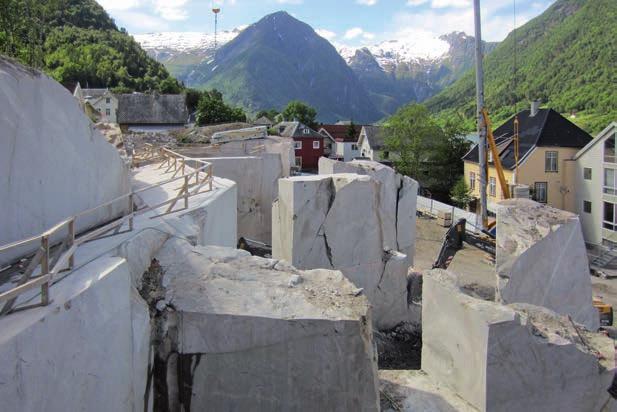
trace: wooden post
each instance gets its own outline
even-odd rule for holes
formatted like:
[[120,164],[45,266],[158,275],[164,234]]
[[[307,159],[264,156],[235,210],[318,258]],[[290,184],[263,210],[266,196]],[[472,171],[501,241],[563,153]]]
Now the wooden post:
[[[75,239],[75,218],[74,218],[69,221],[68,226],[68,248],[70,251],[70,248],[74,245]],[[69,258],[69,265],[68,269],[71,270],[74,268],[74,254],[72,254]]]
[[[44,235],[41,239],[41,246],[44,252],[41,261],[41,276],[45,275],[49,273],[49,237]],[[43,306],[47,306],[50,300],[49,297],[49,281],[48,281],[41,285],[41,298]]]
[[183,188],[184,192],[184,197],[185,209],[188,209],[189,207],[189,176],[185,175],[184,178],[184,184]]
[[134,218],[133,213],[134,215],[134,195],[132,191],[128,197],[129,201],[129,231],[133,231],[134,227]]

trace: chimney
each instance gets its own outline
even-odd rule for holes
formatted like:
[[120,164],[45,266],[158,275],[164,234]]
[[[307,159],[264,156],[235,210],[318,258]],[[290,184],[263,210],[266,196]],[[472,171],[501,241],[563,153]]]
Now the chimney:
[[538,113],[540,108],[540,104],[541,104],[540,100],[535,100],[531,102],[531,106],[530,117],[535,117]]

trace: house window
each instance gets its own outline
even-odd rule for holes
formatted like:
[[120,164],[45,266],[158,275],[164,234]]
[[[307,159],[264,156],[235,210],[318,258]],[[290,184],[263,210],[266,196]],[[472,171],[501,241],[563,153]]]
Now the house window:
[[496,197],[496,178],[494,177],[490,177],[489,180],[489,195],[492,197]]
[[320,142],[319,140],[315,140],[314,142],[313,140],[313,149],[320,149]]
[[470,185],[470,190],[473,191],[475,190],[476,182],[476,175],[474,172],[470,172],[470,178],[469,176],[470,182],[469,187]]
[[592,203],[589,201],[583,201],[583,211],[586,213],[591,214],[592,212]]
[[603,192],[606,194],[613,195],[617,194],[617,181],[616,183],[617,174],[614,169],[606,168],[604,170],[604,188]]
[[533,200],[540,203],[547,203],[547,182],[536,182],[534,186],[534,193]]
[[357,151],[358,149],[358,145],[356,144],[352,144],[351,147],[352,151]]
[[558,152],[554,151],[547,151],[545,154],[545,172],[558,172]]
[[303,129],[303,133],[306,135],[309,135],[310,134],[310,130],[308,129]]
[[298,168],[301,168],[302,166],[302,157],[295,157],[295,163]]
[[106,116],[110,116],[111,115],[111,111],[108,107],[106,110]]
[[587,180],[592,180],[592,169],[590,168],[584,168],[584,179]]
[[611,136],[605,140],[604,147],[604,162],[611,163],[617,163],[616,159],[615,150],[615,136]]
[[302,148],[302,142],[300,141],[294,141],[294,149],[297,150],[301,150]]
[[607,229],[613,231],[617,231],[617,224],[615,212],[615,204],[608,202],[604,202],[604,208],[603,225],[604,229]]
[[111,103],[111,99],[109,98],[110,97],[106,98],[106,104],[110,104]]
[[489,163],[493,163],[493,154],[491,150],[488,150],[488,154],[487,155],[488,161]]

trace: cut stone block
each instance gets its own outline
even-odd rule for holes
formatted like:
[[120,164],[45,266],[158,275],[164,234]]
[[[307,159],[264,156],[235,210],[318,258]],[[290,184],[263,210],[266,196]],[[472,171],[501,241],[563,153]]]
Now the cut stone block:
[[326,268],[339,270],[358,287],[362,289],[374,308],[373,313],[375,325],[378,329],[388,329],[408,320],[406,276],[409,265],[407,256],[388,248],[384,240],[384,229],[380,205],[380,183],[370,176],[353,174],[337,174],[297,177],[279,180],[279,199],[273,207],[274,225],[273,258],[284,259],[300,269]]
[[397,250],[406,255],[410,266],[412,266],[415,252],[416,215],[418,183],[410,178],[396,173],[393,169],[378,162],[361,160],[355,160],[351,162],[343,162],[322,157],[319,161],[319,174],[324,175],[346,173],[351,173],[370,176],[380,182],[380,204],[379,209],[382,226],[384,249],[389,250]]
[[378,379],[369,308],[366,298],[358,294],[354,285],[339,272],[327,270],[300,271],[283,262],[249,256],[247,252],[215,247],[194,247],[175,239],[167,242],[157,256],[165,274],[166,304],[174,309],[168,312],[169,328],[177,327],[177,358],[169,358],[166,382],[170,395],[176,391],[185,410],[238,410],[339,410],[379,411]]
[[608,391],[615,372],[615,353],[612,340],[600,334],[589,332],[568,319],[545,308],[525,304],[505,305],[473,298],[465,294],[460,288],[455,274],[435,269],[424,274],[422,315],[423,324],[422,368],[433,381],[447,386],[480,411],[598,411],[609,401]]
[[592,303],[592,288],[587,254],[579,219],[574,214],[537,203],[527,199],[514,199],[500,203],[497,215],[497,233],[496,266],[498,278],[496,296],[497,301],[504,303],[527,303],[548,308],[558,313],[571,316],[573,320],[594,331],[599,328],[599,315]]

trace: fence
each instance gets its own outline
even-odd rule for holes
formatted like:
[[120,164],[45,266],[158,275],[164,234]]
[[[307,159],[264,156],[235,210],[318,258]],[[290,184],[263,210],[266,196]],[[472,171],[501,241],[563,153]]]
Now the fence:
[[430,215],[435,216],[440,212],[448,212],[452,213],[452,221],[454,225],[458,220],[463,218],[467,220],[467,230],[474,231],[472,232],[480,233],[482,227],[480,218],[475,213],[469,212],[441,202],[426,197],[418,196],[417,199],[417,209],[422,212]]
[[[74,268],[74,254],[80,245],[98,238],[113,230],[113,235],[118,234],[124,225],[128,222],[127,232],[134,230],[134,218],[139,215],[169,205],[165,211],[149,218],[159,217],[183,209],[174,209],[179,201],[183,201],[184,209],[188,209],[190,197],[213,190],[213,165],[205,161],[184,156],[165,148],[156,148],[147,143],[142,160],[161,160],[160,170],[165,168],[164,174],[173,173],[171,178],[131,192],[98,206],[75,215],[57,224],[43,233],[21,240],[0,247],[0,254],[28,244],[39,243],[38,248],[27,264],[16,286],[0,294],[0,303],[6,302],[0,312],[0,316],[9,313],[12,309],[20,294],[35,288],[41,288],[41,302],[21,309],[37,306],[46,306],[50,303],[49,289],[55,275]],[[78,236],[75,231],[76,221],[104,208],[123,202],[128,203],[128,214]],[[135,211],[134,202],[135,196],[173,182],[183,182],[175,197],[155,205]],[[49,243],[51,238],[57,239],[63,230],[67,230],[63,240],[54,246]],[[36,271],[40,268],[40,273],[35,276]]]

